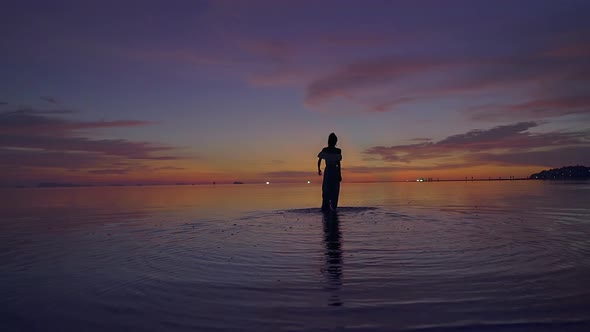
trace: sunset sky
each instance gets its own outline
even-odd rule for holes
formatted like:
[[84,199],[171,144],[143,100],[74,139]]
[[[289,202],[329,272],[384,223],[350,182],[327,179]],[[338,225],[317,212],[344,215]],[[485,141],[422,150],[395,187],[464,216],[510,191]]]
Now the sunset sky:
[[332,131],[339,136],[338,146],[343,149],[343,177],[345,182],[402,180],[426,177],[443,178],[527,176],[543,169],[577,164],[590,165],[590,1],[453,1],[269,1],[24,1],[4,3],[0,15],[0,185],[30,185],[48,181],[95,184],[130,183],[293,182],[320,181],[316,171],[317,156]]

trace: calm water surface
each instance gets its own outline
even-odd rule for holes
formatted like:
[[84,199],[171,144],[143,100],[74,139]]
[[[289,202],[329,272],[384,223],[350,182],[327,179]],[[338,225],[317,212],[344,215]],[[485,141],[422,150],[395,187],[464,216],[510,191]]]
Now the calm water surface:
[[28,189],[0,190],[0,320],[3,331],[487,331],[590,331],[590,183],[508,181],[504,182],[470,182],[343,184],[339,214],[325,217],[319,210],[321,188],[317,185],[253,185]]

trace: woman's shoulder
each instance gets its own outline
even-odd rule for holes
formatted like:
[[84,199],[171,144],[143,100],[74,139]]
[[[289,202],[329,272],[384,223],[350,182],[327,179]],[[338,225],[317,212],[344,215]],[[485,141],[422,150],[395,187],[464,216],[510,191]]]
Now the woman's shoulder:
[[322,150],[322,152],[333,154],[341,154],[341,149],[334,147],[324,147]]
[[337,162],[342,160],[341,150],[337,148],[333,147],[325,147],[318,155],[318,157],[326,160],[326,162]]

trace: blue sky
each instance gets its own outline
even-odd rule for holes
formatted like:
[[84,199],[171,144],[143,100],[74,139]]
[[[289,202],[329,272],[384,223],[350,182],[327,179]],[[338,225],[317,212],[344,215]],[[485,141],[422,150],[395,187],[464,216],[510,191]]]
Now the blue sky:
[[[540,169],[575,164],[589,164],[590,96],[590,23],[585,14],[590,10],[588,1],[200,1],[110,1],[87,3],[72,1],[23,1],[7,5],[0,15],[0,25],[6,36],[1,40],[0,125],[3,184],[30,184],[41,181],[58,181],[98,183],[248,181],[302,181],[314,174],[316,153],[326,144],[327,135],[334,131],[344,152],[345,181],[401,180],[418,176],[443,178],[525,176]],[[468,140],[454,145],[444,143],[461,134]],[[89,144],[101,144],[100,149],[89,148]]]

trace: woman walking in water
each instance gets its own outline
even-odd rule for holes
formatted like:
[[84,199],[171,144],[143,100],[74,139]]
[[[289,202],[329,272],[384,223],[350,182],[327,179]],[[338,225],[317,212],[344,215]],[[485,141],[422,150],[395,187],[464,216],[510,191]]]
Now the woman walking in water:
[[318,155],[318,174],[322,176],[321,165],[321,160],[324,159],[326,164],[324,171],[324,175],[322,189],[322,211],[335,211],[338,204],[340,185],[342,179],[341,174],[341,164],[342,156],[341,149],[337,148],[336,149],[337,137],[334,133],[331,133],[328,138],[328,147],[323,148],[321,152]]

